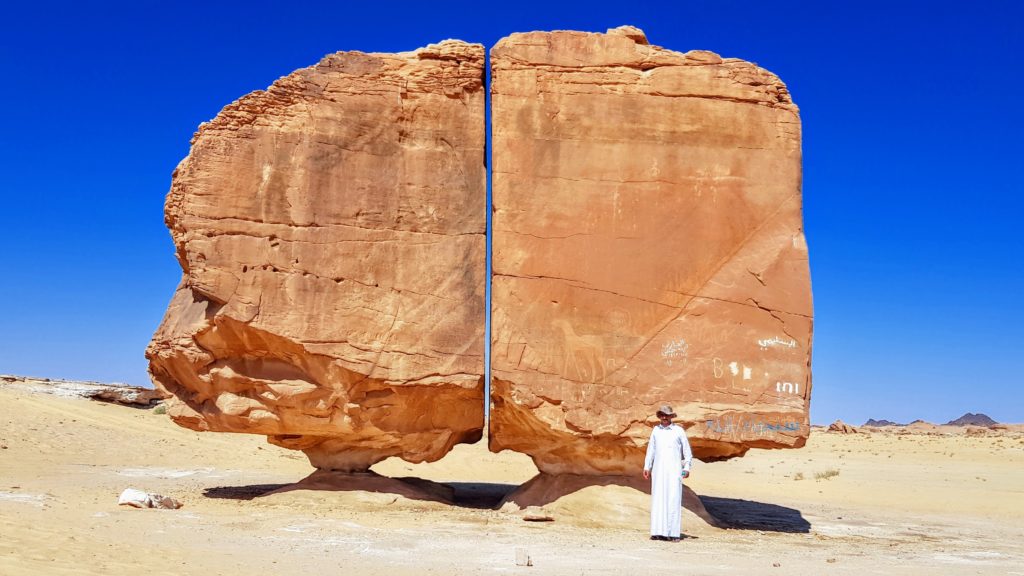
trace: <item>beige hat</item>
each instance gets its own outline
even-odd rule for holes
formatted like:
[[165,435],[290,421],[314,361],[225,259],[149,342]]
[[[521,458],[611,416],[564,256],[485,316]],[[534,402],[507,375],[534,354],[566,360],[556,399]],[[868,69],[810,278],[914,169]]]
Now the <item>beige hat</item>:
[[677,416],[673,410],[671,406],[666,404],[661,406],[658,410],[656,414],[661,415],[663,414],[671,417],[675,417]]

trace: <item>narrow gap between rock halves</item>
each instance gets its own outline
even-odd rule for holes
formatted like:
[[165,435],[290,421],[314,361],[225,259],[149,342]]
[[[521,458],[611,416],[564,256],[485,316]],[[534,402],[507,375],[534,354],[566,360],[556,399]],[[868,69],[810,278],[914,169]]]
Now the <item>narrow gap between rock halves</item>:
[[491,66],[489,50],[485,50],[484,71],[485,123],[485,143],[484,150],[486,205],[485,235],[485,308],[484,359],[484,419],[483,432],[485,439],[489,438],[490,412],[491,361],[492,302],[492,277],[493,203],[492,192],[493,152],[492,139],[493,135],[491,118],[492,114],[491,89]]

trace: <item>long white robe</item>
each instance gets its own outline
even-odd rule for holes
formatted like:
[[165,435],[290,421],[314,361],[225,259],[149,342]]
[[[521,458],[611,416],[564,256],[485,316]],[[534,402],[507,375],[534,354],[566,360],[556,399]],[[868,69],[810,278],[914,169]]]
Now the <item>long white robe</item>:
[[682,427],[674,424],[664,427],[659,424],[652,431],[646,454],[644,469],[651,471],[651,535],[678,538],[681,532],[682,472],[691,470],[692,454],[688,440]]

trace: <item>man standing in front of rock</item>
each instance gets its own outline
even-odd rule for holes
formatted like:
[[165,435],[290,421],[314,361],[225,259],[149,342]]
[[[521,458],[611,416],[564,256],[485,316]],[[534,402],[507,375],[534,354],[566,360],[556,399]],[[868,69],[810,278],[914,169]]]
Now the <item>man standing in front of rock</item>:
[[656,412],[660,422],[652,431],[647,449],[643,473],[644,479],[651,479],[651,540],[680,541],[681,533],[682,479],[688,478],[693,455],[683,427],[671,423],[676,415],[670,405],[664,405]]

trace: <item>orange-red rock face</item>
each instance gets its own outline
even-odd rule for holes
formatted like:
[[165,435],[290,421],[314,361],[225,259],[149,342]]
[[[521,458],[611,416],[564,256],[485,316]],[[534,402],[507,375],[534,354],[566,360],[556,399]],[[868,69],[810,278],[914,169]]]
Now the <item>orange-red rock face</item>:
[[305,451],[317,468],[359,471],[391,455],[417,461],[440,459],[455,443],[478,440],[483,426],[483,357],[485,261],[485,134],[483,76],[484,52],[480,45],[448,41],[406,54],[337,53],[232,103],[196,133],[189,156],[176,168],[165,212],[185,275],[147,352],[154,382],[177,398],[168,411],[176,422],[191,429],[264,434],[274,443]]
[[656,406],[671,403],[688,431],[697,458],[711,460],[740,455],[750,448],[801,447],[808,434],[812,308],[807,253],[801,218],[801,150],[799,113],[780,79],[753,64],[704,52],[679,53],[648,45],[640,31],[619,29],[605,34],[570,32],[512,34],[492,49],[493,202],[494,207],[491,449],[525,451],[545,473],[634,474],[640,469]]

